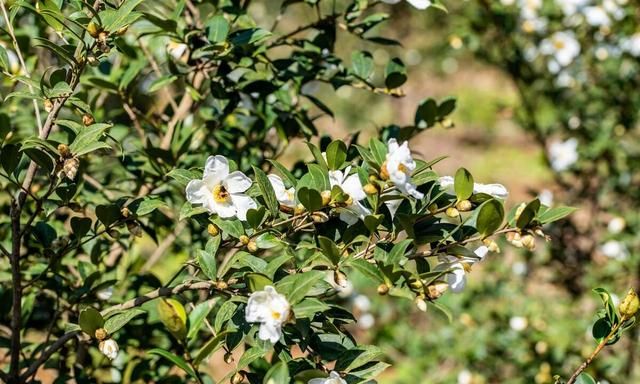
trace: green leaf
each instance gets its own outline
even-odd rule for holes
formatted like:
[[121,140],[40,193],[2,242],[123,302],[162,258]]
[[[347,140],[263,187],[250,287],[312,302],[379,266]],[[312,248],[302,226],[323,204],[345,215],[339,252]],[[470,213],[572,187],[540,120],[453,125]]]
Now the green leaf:
[[222,231],[222,232],[232,236],[233,237],[238,238],[245,234],[243,226],[241,222],[237,219],[225,219],[217,217],[212,220],[214,224],[216,224]]
[[330,309],[329,305],[315,298],[307,298],[302,301],[294,306],[293,309],[296,319],[309,318],[313,318],[316,313],[320,313],[326,311]]
[[265,29],[257,28],[246,29],[237,31],[232,34],[230,38],[231,43],[235,45],[248,45],[256,43],[268,38],[273,34]]
[[347,155],[347,146],[343,141],[339,140],[335,140],[328,145],[326,149],[326,155],[328,168],[331,170],[335,170],[339,169],[342,164],[346,161]]
[[70,223],[72,230],[77,239],[81,239],[85,235],[87,234],[90,229],[93,221],[89,218],[84,217],[71,217]]
[[500,202],[494,199],[491,199],[482,204],[479,209],[476,224],[476,228],[479,234],[484,237],[491,235],[501,226],[504,218],[504,207]]
[[254,292],[263,290],[265,286],[272,286],[273,282],[266,276],[260,273],[249,273],[244,276],[245,281],[251,292]]
[[280,361],[271,367],[267,372],[263,380],[263,384],[280,384],[289,383],[291,379],[290,380],[289,370],[287,365],[285,361]]
[[[205,275],[211,280],[215,281],[217,277],[217,264],[216,257],[215,253],[209,252],[205,250],[197,250],[196,260],[200,268]],[[215,236],[214,239],[217,239],[218,244],[220,241],[220,236]]]
[[121,212],[120,207],[114,204],[109,205],[98,205],[95,210],[97,218],[102,222],[105,227],[107,227],[114,223],[121,218]]
[[334,265],[338,265],[340,261],[341,257],[341,252],[340,250],[333,240],[324,236],[318,236],[318,243],[323,253]]
[[276,283],[276,290],[280,293],[286,296],[290,304],[294,305],[303,300],[315,284],[323,280],[325,276],[323,272],[314,270],[297,274],[289,275]]
[[373,283],[378,284],[384,283],[384,279],[381,273],[379,268],[374,264],[372,264],[362,259],[352,259],[348,261],[348,265],[356,270],[368,279],[372,280]]
[[168,76],[163,76],[154,80],[150,85],[147,92],[149,93],[153,93],[172,83],[178,79],[178,75],[166,75]]
[[373,56],[369,52],[363,51],[356,51],[352,53],[352,70],[355,75],[364,80],[368,80],[371,76],[373,74],[374,66]]
[[95,331],[100,328],[104,326],[105,322],[102,316],[99,311],[91,307],[87,307],[81,311],[78,319],[78,323],[83,332],[93,338],[95,337]]
[[528,203],[520,215],[516,222],[516,226],[519,228],[526,228],[535,218],[540,207],[540,202],[538,199],[534,199],[534,200]]
[[197,354],[194,360],[194,365],[198,366],[202,361],[206,359],[209,355],[219,349],[224,344],[226,336],[230,331],[217,332],[216,336],[209,340],[200,350]]
[[165,350],[160,348],[155,348],[148,351],[147,350],[147,354],[160,356],[172,362],[173,364],[181,369],[189,375],[195,380],[199,380],[197,377],[196,373],[193,368],[189,366],[185,360],[178,356],[177,356],[171,352]]
[[550,208],[539,215],[539,220],[541,224],[545,224],[557,221],[566,217],[578,209],[577,208],[564,206],[559,207]]
[[220,332],[224,325],[224,323],[232,318],[238,306],[235,302],[231,301],[226,301],[218,310],[214,322],[214,329],[216,332]]
[[610,334],[612,329],[612,325],[608,319],[603,317],[597,320],[594,324],[592,330],[592,335],[595,340],[598,343],[602,342],[603,339]]
[[200,179],[201,175],[193,171],[182,169],[174,169],[169,172],[166,176],[171,178],[175,180],[183,187],[187,185],[190,181],[196,179]]
[[403,62],[399,58],[395,58],[389,61],[385,69],[385,85],[388,89],[392,89],[397,88],[401,86],[405,83],[407,79],[407,75],[406,68]]
[[134,318],[147,312],[138,308],[133,308],[122,312],[110,317],[104,322],[104,328],[108,334],[112,335],[126,325],[130,321]]
[[276,197],[275,192],[266,174],[262,170],[257,167],[253,166],[255,176],[259,189],[272,216],[273,217],[277,217],[279,210],[279,203]]
[[178,301],[174,299],[161,298],[157,304],[157,309],[160,320],[165,326],[177,339],[181,341],[185,339],[187,332],[187,316],[183,305]]
[[134,12],[134,8],[139,4],[144,0],[127,0],[123,2],[117,10],[107,9],[99,13],[104,29],[109,32],[114,32],[121,28],[131,24],[141,16],[143,15],[138,12]]
[[301,187],[297,193],[297,198],[300,202],[308,211],[312,212],[320,209],[323,207],[321,194],[317,190],[305,187]]
[[21,158],[20,149],[18,145],[8,144],[0,149],[0,162],[3,168],[8,175],[12,174],[19,163]]
[[454,188],[456,195],[457,199],[460,201],[470,198],[473,193],[474,185],[474,180],[472,175],[464,168],[459,168],[455,175],[454,182]]
[[6,71],[7,72],[11,73],[13,72],[11,67],[10,64],[9,58],[6,49],[2,46],[0,44],[0,68]]
[[340,356],[337,361],[334,369],[337,371],[349,372],[368,363],[380,358],[384,355],[380,348],[373,346],[359,346],[359,347],[345,351]]
[[[278,161],[269,159],[268,161],[274,166],[281,175],[284,181],[285,181],[285,187],[294,186],[294,188],[297,184],[297,180],[289,170],[281,164]],[[286,184],[288,183],[289,185]]]
[[166,203],[158,198],[149,198],[147,197],[139,204],[136,211],[136,215],[143,216],[149,214],[157,209],[161,207],[169,207]]
[[437,120],[438,116],[438,107],[436,103],[431,97],[427,99],[422,101],[418,107],[416,111],[414,122],[415,125],[420,128],[428,128],[434,126]]
[[230,29],[229,22],[221,15],[217,15],[212,18],[206,23],[207,35],[208,40],[212,43],[216,44],[225,42],[229,33]]
[[597,383],[595,379],[587,373],[584,372],[580,374],[575,382],[575,384],[595,384]]
[[255,240],[257,246],[261,249],[269,249],[277,247],[282,245],[283,243],[279,238],[272,233],[266,232],[258,236]]
[[408,247],[412,244],[413,240],[409,239],[405,239],[395,244],[391,250],[388,255],[386,264],[391,265],[401,265],[405,261],[404,256]]
[[198,304],[192,309],[188,316],[189,330],[187,336],[187,340],[193,339],[198,333],[207,317],[213,308],[215,303],[216,299],[211,299]]

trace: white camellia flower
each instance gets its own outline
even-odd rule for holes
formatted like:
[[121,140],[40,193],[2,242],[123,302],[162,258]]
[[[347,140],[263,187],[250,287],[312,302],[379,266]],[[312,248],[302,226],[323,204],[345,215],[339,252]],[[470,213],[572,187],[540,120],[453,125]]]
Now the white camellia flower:
[[465,370],[460,371],[457,377],[457,384],[472,384],[473,382],[473,376],[471,372],[465,369]]
[[623,40],[622,39],[621,46],[622,50],[636,57],[640,57],[640,32],[638,32]]
[[445,280],[453,293],[459,293],[463,291],[466,285],[466,274],[470,269],[472,265],[481,260],[487,255],[489,249],[485,246],[480,246],[474,252],[477,256],[477,258],[466,257],[446,256],[440,257],[441,264],[437,265],[434,270],[439,271],[447,270],[449,271],[445,276]]
[[558,73],[562,67],[565,67],[572,63],[575,58],[580,54],[581,49],[580,44],[572,31],[560,31],[554,33],[549,37],[543,40],[540,45],[540,52],[545,55],[550,56],[554,59],[549,62],[548,66],[550,71],[554,73]]
[[112,296],[114,291],[114,289],[112,286],[101,290],[96,293],[96,296],[101,300],[105,301],[109,300]]
[[603,244],[600,248],[601,252],[606,256],[613,259],[622,261],[627,259],[629,255],[628,251],[624,244],[618,241],[614,240],[610,240]]
[[589,25],[597,27],[605,26],[609,26],[611,23],[609,16],[603,7],[599,6],[591,6],[584,8],[583,13],[586,21]]
[[406,141],[400,146],[395,138],[388,141],[388,150],[381,174],[388,177],[402,193],[413,197],[417,199],[422,199],[425,195],[418,191],[415,186],[411,181],[411,175],[416,168],[416,164],[411,155],[411,152]]
[[548,189],[544,189],[539,193],[538,197],[538,201],[539,199],[540,203],[546,206],[551,207],[553,204],[554,199],[554,195],[552,191]]
[[[429,0],[407,0],[408,4],[409,3],[416,8],[422,10],[426,9],[432,5],[432,2]],[[383,0],[383,2],[390,4],[396,4],[400,2],[402,0]]]
[[618,234],[622,232],[625,228],[626,226],[626,222],[624,218],[620,217],[613,217],[608,223],[607,227],[609,232],[613,234]]
[[208,158],[205,165],[203,177],[201,180],[191,180],[186,187],[186,192],[187,200],[193,204],[199,204],[206,208],[209,213],[216,214],[222,218],[236,217],[241,220],[246,220],[246,214],[248,210],[257,208],[256,202],[244,193],[251,186],[252,182],[246,175],[239,171],[229,172],[229,167],[228,160],[223,156],[216,155]]
[[[495,198],[504,200],[508,198],[509,193],[507,189],[501,184],[486,184],[474,183],[473,194],[482,193],[487,194]],[[450,176],[443,176],[438,179],[438,182],[443,189],[448,189],[453,190],[455,182],[454,177]]]
[[581,9],[585,6],[589,4],[589,0],[556,0],[557,5],[560,6],[565,16],[569,17],[575,15]]
[[308,384],[347,384],[347,382],[341,378],[339,374],[337,372],[333,371],[330,374],[328,378],[315,378],[308,381]]
[[548,152],[551,166],[556,172],[561,172],[567,170],[575,163],[576,163],[579,157],[577,150],[578,142],[576,138],[571,138],[562,142],[554,142],[550,144]]
[[269,174],[268,178],[275,192],[276,198],[280,204],[286,207],[294,208],[296,206],[295,193],[295,188],[293,187],[286,189],[285,185],[281,177],[277,175],[273,174]]
[[99,343],[99,348],[100,352],[104,354],[108,359],[113,360],[117,357],[119,351],[119,347],[116,341],[112,339],[106,339],[108,340],[104,340]]
[[358,174],[349,175],[351,168],[349,165],[344,171],[335,170],[329,172],[330,187],[339,186],[343,192],[349,196],[346,206],[339,208],[340,216],[339,216],[341,220],[350,225],[355,224],[358,220],[363,218],[372,212],[359,201],[366,199],[366,194],[360,181]]
[[174,41],[170,41],[167,45],[167,51],[170,56],[177,61],[186,61],[186,57],[184,57],[188,49],[188,45],[184,43]]
[[520,316],[515,316],[510,318],[509,322],[510,328],[514,330],[515,331],[520,332],[526,329],[528,325],[528,321],[527,318]]
[[267,340],[275,344],[280,338],[282,334],[282,326],[288,319],[290,312],[290,305],[285,296],[278,294],[274,287],[265,285],[264,290],[253,292],[250,296],[245,311],[245,318],[248,323],[260,323],[258,337],[262,340]]

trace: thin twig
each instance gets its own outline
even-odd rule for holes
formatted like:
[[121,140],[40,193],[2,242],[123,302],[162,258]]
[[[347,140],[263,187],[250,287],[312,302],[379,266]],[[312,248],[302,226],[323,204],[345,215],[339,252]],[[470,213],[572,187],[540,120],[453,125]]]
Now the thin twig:
[[48,359],[51,355],[64,346],[65,343],[70,340],[77,337],[81,332],[79,331],[74,331],[65,334],[56,340],[50,347],[46,349],[40,357],[33,363],[29,367],[20,377],[21,382],[27,379],[32,375],[36,373],[40,366],[44,364]]

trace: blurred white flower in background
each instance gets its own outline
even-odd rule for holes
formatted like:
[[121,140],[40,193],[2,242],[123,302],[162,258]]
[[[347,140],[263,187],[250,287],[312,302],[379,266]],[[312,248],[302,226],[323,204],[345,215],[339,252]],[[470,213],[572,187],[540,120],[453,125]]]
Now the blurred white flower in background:
[[465,370],[460,371],[457,377],[457,384],[472,384],[473,380],[473,376],[471,372],[465,369]]
[[578,13],[580,9],[589,4],[589,0],[556,0],[556,4],[561,8],[566,17],[570,17]]
[[112,296],[114,291],[114,289],[112,286],[101,290],[96,293],[96,295],[98,298],[99,299],[105,301],[109,300]]
[[613,259],[622,261],[627,259],[629,255],[628,251],[625,245],[619,241],[613,240],[609,240],[600,247],[600,251],[606,256]]
[[567,170],[575,163],[576,163],[579,157],[577,152],[578,142],[576,138],[571,138],[564,141],[557,141],[550,144],[548,152],[551,167],[557,172],[561,172]]
[[640,57],[640,31],[631,36],[622,40],[621,45],[621,49],[626,52],[636,57]]
[[356,296],[353,300],[353,304],[356,309],[362,312],[367,312],[371,309],[371,304],[370,299],[366,296],[361,294]]
[[548,70],[553,73],[558,73],[562,68],[567,66],[572,63],[575,58],[580,54],[581,49],[580,44],[572,31],[560,31],[554,33],[550,36],[542,40],[540,44],[540,52],[543,54],[552,58],[548,63]]
[[253,292],[250,296],[247,303],[245,311],[245,318],[248,323],[260,323],[259,331],[258,335],[259,339],[276,343],[280,338],[282,334],[282,325],[287,321],[290,311],[290,305],[285,297],[277,292],[273,286],[265,286],[264,290]]
[[538,200],[544,205],[550,207],[553,205],[554,197],[554,195],[552,191],[548,189],[543,189],[539,194],[538,196]]
[[510,318],[509,323],[510,328],[514,330],[515,331],[520,332],[526,329],[528,325],[528,321],[525,317],[519,316],[515,316]]
[[188,45],[182,42],[170,41],[167,45],[167,53],[176,61],[186,61],[187,58],[186,55],[188,49]]
[[328,378],[315,378],[308,381],[308,384],[347,384],[347,382],[341,378],[339,374],[337,372],[331,371]]
[[609,221],[607,226],[608,230],[611,234],[618,234],[620,233],[624,230],[626,226],[626,222],[624,218],[620,217],[614,217]]
[[[407,2],[416,8],[421,10],[426,9],[432,5],[432,2],[429,0],[406,0]],[[402,0],[384,0],[382,1],[388,4],[396,4],[400,2]]]
[[583,9],[583,14],[587,23],[592,26],[598,27],[605,26],[609,26],[611,23],[611,21],[608,14],[603,7],[599,6],[590,6]]
[[357,323],[358,327],[364,330],[365,330],[369,329],[375,325],[375,319],[371,313],[364,313],[358,318]]

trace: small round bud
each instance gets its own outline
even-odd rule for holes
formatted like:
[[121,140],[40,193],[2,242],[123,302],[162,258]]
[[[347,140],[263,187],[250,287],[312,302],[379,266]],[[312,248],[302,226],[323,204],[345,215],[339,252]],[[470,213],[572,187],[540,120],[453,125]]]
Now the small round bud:
[[628,319],[632,317],[637,313],[640,306],[640,301],[637,295],[633,289],[630,289],[626,296],[620,304],[618,308],[620,313],[623,318]]
[[461,200],[463,201],[459,201],[456,205],[456,209],[461,212],[466,212],[471,210],[472,208],[472,203],[468,200]]
[[240,371],[233,375],[233,376],[231,380],[231,384],[241,384],[244,380],[245,376],[243,372],[241,371]]
[[85,113],[82,117],[82,119],[83,125],[87,126],[91,125],[95,123],[95,120],[93,116],[87,113]]
[[522,242],[522,238],[520,234],[518,233],[513,232],[509,232],[506,236],[507,240],[508,241],[514,246],[518,248],[521,248],[525,246]]
[[424,286],[424,285],[421,279],[410,280],[409,285],[410,287],[415,290],[421,290]]
[[212,236],[217,236],[220,232],[219,228],[214,224],[213,223],[209,223],[207,227],[207,232]]
[[246,235],[242,235],[239,237],[239,241],[244,245],[246,245],[250,242],[250,238]]
[[387,165],[386,161],[382,164],[380,172],[380,178],[383,180],[388,180],[390,176],[387,167]]
[[378,193],[378,189],[377,188],[374,184],[368,183],[363,188],[364,192],[369,195],[374,195]]
[[427,295],[430,300],[434,300],[437,299],[444,294],[449,287],[447,283],[441,281],[437,281],[432,284],[430,284],[427,288]]
[[371,183],[375,182],[379,180],[377,176],[375,175],[370,175],[368,179]]
[[454,124],[452,120],[448,118],[444,118],[440,123],[444,128],[450,128],[454,127]]
[[320,211],[315,211],[311,216],[312,220],[316,223],[324,223],[328,221],[329,220],[329,216],[324,212]]
[[249,241],[247,245],[247,249],[250,253],[254,253],[258,251],[258,247],[255,241]]
[[102,32],[99,32],[97,39],[100,43],[105,43],[109,35],[109,33],[105,31],[100,31]]
[[231,352],[228,352],[224,354],[224,361],[226,364],[230,364],[234,362],[235,359],[234,358]]
[[115,32],[116,35],[119,36],[124,35],[127,31],[129,27],[127,24],[126,26],[122,27]]
[[100,63],[99,59],[93,54],[91,54],[91,53],[87,55],[87,63],[92,66],[98,66]]
[[426,301],[422,298],[420,297],[416,297],[416,298],[414,301],[414,302],[416,306],[420,311],[425,312],[427,311],[427,305]]
[[299,215],[305,212],[306,210],[306,209],[302,204],[298,204],[295,208],[294,211],[294,215]]
[[127,227],[130,233],[135,237],[142,237],[143,233],[141,226],[137,222],[133,221],[134,222],[127,222]]
[[322,202],[323,206],[325,206],[329,204],[331,200],[331,191],[327,190],[321,192]]
[[87,26],[87,31],[91,37],[96,38],[100,35],[99,34],[102,30],[102,28],[94,22],[92,20]]
[[51,100],[50,99],[46,99],[43,101],[43,105],[46,112],[51,112],[51,111],[53,108],[53,104]]
[[123,207],[120,212],[121,212],[121,215],[125,218],[127,218],[131,216],[131,211],[127,208],[129,207]]
[[114,239],[119,239],[120,237],[120,233],[119,231],[115,229],[112,229],[108,231],[109,236],[113,238]]
[[520,240],[523,246],[529,250],[534,250],[536,245],[535,242],[535,238],[531,235],[525,235]]
[[438,208],[437,204],[433,203],[428,206],[428,209],[431,214],[435,214],[437,212]]
[[336,284],[340,287],[346,287],[348,283],[347,279],[345,274],[337,270],[334,273],[334,280]]
[[218,281],[217,283],[216,281],[216,288],[220,290],[224,290],[228,288],[228,284],[226,282],[222,281]]
[[61,144],[63,143],[59,144],[57,148],[60,155],[64,158],[69,157],[71,153],[68,146],[65,144]]
[[389,286],[386,284],[380,284],[377,289],[377,293],[380,295],[386,295],[389,291]]
[[499,253],[500,253],[500,249],[498,245],[494,240],[488,239],[484,239],[483,242],[486,247],[487,245],[487,247],[490,252]]
[[98,328],[95,332],[95,334],[94,335],[97,340],[101,341],[107,338],[108,336],[108,335],[107,331],[103,328]]
[[445,212],[446,215],[452,218],[456,218],[459,217],[460,213],[459,212],[456,208],[452,207],[449,207]]

